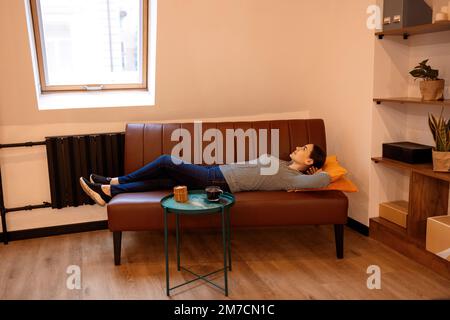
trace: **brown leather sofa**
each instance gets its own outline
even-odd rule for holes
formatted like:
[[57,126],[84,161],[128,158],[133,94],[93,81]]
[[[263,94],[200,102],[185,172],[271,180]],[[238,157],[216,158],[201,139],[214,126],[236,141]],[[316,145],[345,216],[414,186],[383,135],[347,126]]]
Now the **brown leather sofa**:
[[[236,202],[231,211],[231,221],[232,227],[243,227],[309,225],[323,225],[330,224],[334,225],[337,258],[343,259],[343,230],[347,221],[348,199],[342,192],[336,191],[289,193],[285,191],[267,192],[263,191],[235,193]],[[138,231],[157,230],[163,228],[163,213],[160,203],[160,199],[171,192],[169,189],[159,191],[121,194],[114,197],[107,206],[109,228],[113,233],[115,265],[120,265],[122,231]],[[171,134],[174,129],[185,128],[193,134],[195,125],[191,123],[181,124],[150,124],[128,124],[126,128],[125,143],[125,172],[129,173],[139,168],[163,154],[170,154],[173,146],[179,143],[171,141]],[[218,123],[203,123],[203,132],[210,128],[216,128],[220,130],[225,138],[226,129],[269,129],[269,154],[270,152],[270,129],[279,129],[280,145],[279,150],[281,159],[288,160],[291,152],[295,147],[311,143],[319,145],[326,150],[326,139],[324,121],[318,119],[294,120]],[[218,218],[213,216],[200,217],[182,217],[181,224],[183,228],[203,228],[221,226]],[[204,147],[211,142],[203,142]],[[172,227],[174,221],[169,221]],[[246,156],[248,161],[248,147]]]

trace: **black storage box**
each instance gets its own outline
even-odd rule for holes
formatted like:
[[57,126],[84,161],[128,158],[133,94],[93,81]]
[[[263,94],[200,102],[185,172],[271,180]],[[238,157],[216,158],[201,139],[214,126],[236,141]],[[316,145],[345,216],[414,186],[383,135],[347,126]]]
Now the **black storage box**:
[[418,144],[410,142],[399,142],[395,143],[387,143],[383,144],[383,157],[412,164],[428,163],[432,162],[432,151],[433,147],[425,145]]
[[383,19],[383,29],[384,31],[400,29],[402,28],[432,23],[433,12],[431,7],[423,0],[384,0]]

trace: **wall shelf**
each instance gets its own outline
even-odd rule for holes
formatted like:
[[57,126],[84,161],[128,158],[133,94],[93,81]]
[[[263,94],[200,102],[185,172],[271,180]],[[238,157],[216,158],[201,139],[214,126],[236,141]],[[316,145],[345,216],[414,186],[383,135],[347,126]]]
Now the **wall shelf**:
[[375,163],[379,163],[386,166],[407,170],[411,172],[415,172],[432,178],[444,181],[450,182],[450,173],[442,173],[433,171],[433,167],[431,163],[427,164],[411,164],[386,158],[380,157],[373,157],[372,159]]
[[[408,90],[413,89],[409,73],[421,56],[428,58],[442,70],[443,75],[449,75],[450,21],[444,21],[393,30],[378,31],[373,34],[382,40],[375,42],[374,66],[374,106],[372,110],[372,149],[379,148],[381,144],[389,141],[409,141],[419,138],[430,141],[426,144],[432,144],[427,123],[429,111],[450,107],[450,96],[444,101],[423,101],[418,93],[416,97],[408,97]],[[412,164],[380,157],[372,157],[371,181],[370,198],[376,204],[391,200],[397,195],[402,198],[407,194],[408,210],[406,227],[404,228],[380,217],[376,206],[370,206],[370,236],[378,241],[450,279],[450,262],[426,250],[427,219],[434,216],[443,216],[448,214],[450,183],[450,173],[433,172],[433,164]],[[399,177],[396,170],[404,173]],[[392,95],[395,90],[400,95]],[[397,192],[390,192],[394,187]],[[406,41],[402,40],[416,37]],[[419,88],[414,87],[414,92]]]
[[424,101],[420,98],[400,97],[396,97],[392,98],[375,98],[372,100],[378,104],[385,103],[390,103],[409,104],[413,104],[432,105],[436,105],[441,106],[450,107],[450,100],[436,101]]
[[450,21],[443,21],[432,24],[428,24],[410,27],[400,29],[384,31],[378,32],[374,34],[380,39],[383,39],[384,36],[403,36],[405,40],[410,36],[416,35],[433,33],[446,31],[450,31]]

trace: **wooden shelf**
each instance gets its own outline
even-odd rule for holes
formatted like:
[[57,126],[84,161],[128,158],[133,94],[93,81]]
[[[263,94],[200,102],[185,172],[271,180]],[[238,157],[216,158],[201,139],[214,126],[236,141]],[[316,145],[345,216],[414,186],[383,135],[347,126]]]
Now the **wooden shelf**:
[[370,237],[379,241],[391,248],[397,251],[419,263],[433,270],[446,278],[450,279],[450,262],[430,252],[425,249],[425,238],[413,238],[407,234],[406,230],[382,218],[371,218],[369,227]]
[[442,173],[433,171],[433,166],[431,163],[427,164],[411,164],[386,158],[380,157],[373,157],[372,159],[375,163],[379,163],[386,166],[398,168],[412,172],[414,172],[436,179],[445,181],[450,182],[450,173]]
[[400,29],[384,31],[378,32],[374,34],[381,38],[385,36],[403,36],[406,38],[410,36],[416,35],[433,33],[446,31],[450,31],[450,21],[443,21],[432,24],[428,24],[410,27]]
[[[398,170],[402,170],[409,175],[408,210],[406,229],[380,217],[370,219],[370,237],[375,239],[400,253],[450,279],[450,262],[426,250],[427,219],[431,217],[448,214],[450,183],[450,173],[434,172],[432,163],[422,164],[412,164],[381,157],[372,157],[372,161],[380,165]],[[433,24],[428,24],[394,30],[387,30],[374,33],[379,39],[388,38],[398,44],[402,43],[407,46],[414,45],[414,42],[400,40],[414,36],[445,32],[450,32],[450,20]],[[372,99],[378,105],[383,104],[382,108],[395,108],[399,110],[411,107],[427,110],[439,107],[450,107],[450,99],[439,101],[424,101],[420,98],[395,96],[379,97]],[[386,57],[380,57],[379,61],[375,58],[376,68],[390,64],[399,66],[398,55],[402,49],[396,45],[391,48],[389,47],[383,48],[389,51]],[[423,39],[431,47],[425,51],[434,50],[443,43],[450,44],[450,39],[446,33],[436,34],[437,38]],[[386,191],[388,186],[383,185],[387,180],[394,179],[394,175],[387,172],[378,172],[379,174],[386,173],[386,177],[378,181],[376,188]],[[395,126],[395,122],[388,121],[382,117],[372,126],[375,131],[381,125]],[[393,180],[389,182],[395,187],[397,181]],[[383,196],[375,196],[380,202]],[[378,66],[382,62],[387,64]]]
[[379,104],[382,103],[389,103],[410,104],[417,104],[428,105],[449,106],[450,108],[450,100],[438,101],[424,101],[420,98],[398,97],[394,97],[396,98],[374,98],[373,101]]
[[409,164],[404,162],[383,158],[371,158],[375,163],[379,163],[390,167],[397,168],[409,171],[410,176],[409,199],[409,203],[407,225],[407,232],[408,236],[421,239],[425,237],[426,231],[427,218],[434,216],[447,214],[448,210],[450,183],[450,173],[444,173],[434,172],[432,168],[432,164]]
[[381,217],[377,217],[379,218],[372,218],[371,221],[373,220],[376,223],[383,226],[383,228],[390,230],[389,231],[389,232],[393,233],[398,237],[409,242],[410,242],[423,249],[425,249],[426,245],[426,237],[415,237],[408,235],[407,230],[407,229],[400,226],[385,219]]

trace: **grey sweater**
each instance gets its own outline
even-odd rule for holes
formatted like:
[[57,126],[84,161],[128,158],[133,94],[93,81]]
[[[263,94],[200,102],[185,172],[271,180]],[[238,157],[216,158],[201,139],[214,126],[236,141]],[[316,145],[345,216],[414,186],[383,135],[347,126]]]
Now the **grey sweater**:
[[[327,173],[322,172],[312,175],[306,175],[293,169],[289,168],[290,162],[280,160],[274,157],[265,155],[260,157],[257,161],[253,162],[237,163],[224,165],[220,165],[219,167],[227,183],[230,188],[231,192],[252,191],[266,191],[289,190],[312,188],[321,188],[330,185],[330,178]],[[278,170],[273,170],[272,174],[261,174],[271,166],[268,160],[272,161],[272,168],[278,162]]]

